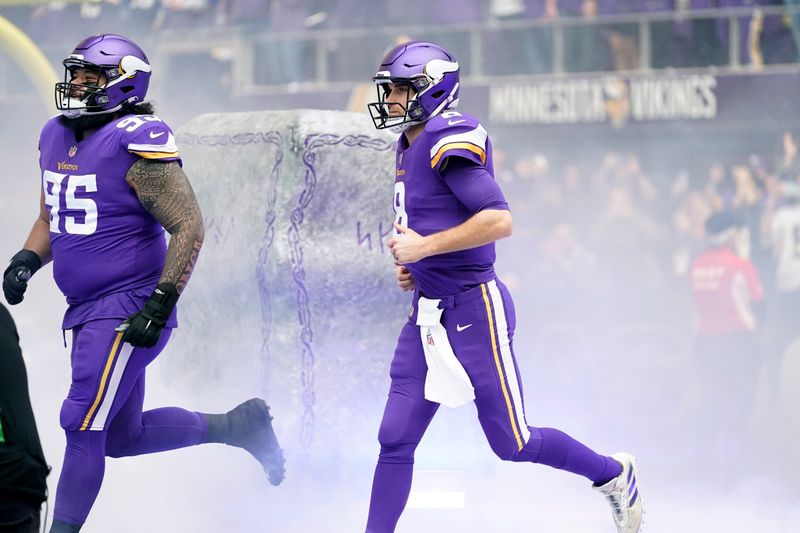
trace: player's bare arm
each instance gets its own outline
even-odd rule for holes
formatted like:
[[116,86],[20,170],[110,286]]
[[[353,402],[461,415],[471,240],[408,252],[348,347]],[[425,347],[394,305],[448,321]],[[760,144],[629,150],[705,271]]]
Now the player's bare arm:
[[19,304],[24,298],[24,294],[27,289],[28,282],[34,273],[44,265],[52,260],[52,253],[49,234],[49,215],[46,209],[43,192],[40,196],[40,213],[36,220],[22,249],[13,256],[2,277],[2,289],[7,302],[12,305]]
[[391,239],[388,244],[397,264],[413,263],[430,256],[474,248],[508,237],[512,232],[512,217],[510,211],[502,210],[488,209],[477,213],[461,224],[450,229],[424,237],[409,228],[395,224],[395,228],[400,235]]
[[191,275],[203,243],[204,233],[202,213],[188,179],[178,162],[162,162],[146,159],[141,159],[132,165],[126,176],[126,181],[135,191],[141,203],[171,235],[167,251],[164,268],[159,283],[174,284],[179,294],[186,285]]
[[35,252],[41,260],[43,266],[52,260],[52,254],[50,242],[50,217],[45,204],[44,193],[40,193],[40,212],[34,224],[24,245],[25,249]]

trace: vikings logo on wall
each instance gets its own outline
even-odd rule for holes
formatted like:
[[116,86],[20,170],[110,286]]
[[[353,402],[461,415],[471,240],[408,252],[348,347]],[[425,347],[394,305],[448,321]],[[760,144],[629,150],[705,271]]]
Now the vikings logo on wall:
[[617,129],[630,122],[681,120],[709,120],[717,117],[717,78],[711,74],[674,77],[639,77],[626,79],[615,76],[608,76],[600,78],[547,81],[525,84],[494,86],[490,87],[490,120],[496,124],[567,124],[607,122]]
[[619,78],[610,78],[605,79],[604,95],[605,97],[605,109],[609,120],[612,126],[616,128],[622,127],[627,121],[630,115],[630,97],[627,83]]

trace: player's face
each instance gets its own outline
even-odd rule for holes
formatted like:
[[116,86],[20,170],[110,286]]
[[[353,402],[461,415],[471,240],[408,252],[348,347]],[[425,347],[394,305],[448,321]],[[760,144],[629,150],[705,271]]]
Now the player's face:
[[[106,84],[106,78],[104,74],[96,70],[78,67],[71,70],[71,76],[70,83],[80,85],[91,87],[100,87]],[[69,97],[81,100],[84,97],[85,89],[78,87],[73,87]]]
[[389,115],[393,117],[402,116],[404,115],[407,107],[408,101],[416,95],[415,91],[407,84],[399,84],[391,83],[387,85],[386,101]]

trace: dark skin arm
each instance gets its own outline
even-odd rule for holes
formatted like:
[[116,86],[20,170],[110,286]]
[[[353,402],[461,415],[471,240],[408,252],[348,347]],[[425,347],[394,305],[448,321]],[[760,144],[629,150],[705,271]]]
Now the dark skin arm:
[[40,258],[43,266],[52,260],[52,253],[50,239],[50,217],[45,204],[44,192],[40,192],[40,211],[39,216],[36,220],[23,247],[36,253]]
[[203,243],[204,231],[202,213],[187,177],[177,162],[163,162],[147,159],[142,159],[133,164],[126,175],[126,181],[134,190],[143,206],[165,229],[171,236],[168,247],[163,271],[159,283],[171,283],[180,294],[190,278]]

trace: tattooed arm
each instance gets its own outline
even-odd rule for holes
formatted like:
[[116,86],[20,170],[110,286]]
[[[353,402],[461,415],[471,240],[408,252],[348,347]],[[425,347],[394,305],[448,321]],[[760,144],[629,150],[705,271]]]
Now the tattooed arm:
[[204,227],[201,211],[187,177],[177,162],[161,162],[150,159],[141,159],[132,165],[126,176],[127,183],[133,188],[142,204],[159,222],[171,236],[168,247],[164,267],[159,283],[173,284],[180,294],[190,278],[204,239]]

